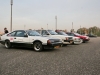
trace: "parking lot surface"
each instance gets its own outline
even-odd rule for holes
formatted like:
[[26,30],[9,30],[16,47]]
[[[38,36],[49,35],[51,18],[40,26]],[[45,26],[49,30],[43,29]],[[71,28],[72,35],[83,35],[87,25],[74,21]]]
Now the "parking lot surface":
[[48,50],[44,50],[41,52],[35,52],[34,50],[26,48],[20,48],[4,49],[6,48],[2,45],[0,45],[0,75],[100,75],[100,37],[96,37],[98,38],[91,38],[89,42],[83,43],[79,45],[69,45],[64,47],[58,48],[60,49]]

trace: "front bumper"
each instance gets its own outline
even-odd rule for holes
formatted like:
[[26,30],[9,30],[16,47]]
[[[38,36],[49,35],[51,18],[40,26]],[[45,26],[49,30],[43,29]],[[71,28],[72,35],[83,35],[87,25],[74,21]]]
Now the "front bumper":
[[91,39],[84,39],[84,41],[89,41]]
[[4,41],[0,40],[0,43],[4,45]]
[[64,40],[63,44],[72,44],[73,42],[73,40]]
[[77,41],[74,41],[74,44],[81,44],[81,40]]
[[60,43],[55,43],[47,44],[47,46],[59,46],[63,44],[62,42],[58,42]]
[[50,43],[52,44],[43,45],[45,49],[49,49],[58,48],[62,46],[64,44],[61,42],[57,43]]

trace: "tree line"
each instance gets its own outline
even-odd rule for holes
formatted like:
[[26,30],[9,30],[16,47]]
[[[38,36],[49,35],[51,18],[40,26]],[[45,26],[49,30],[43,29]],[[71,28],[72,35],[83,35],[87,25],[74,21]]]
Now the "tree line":
[[82,27],[84,28],[79,28],[77,31],[77,33],[82,34],[93,34],[99,36],[100,36],[100,28],[95,26],[93,27],[88,28]]

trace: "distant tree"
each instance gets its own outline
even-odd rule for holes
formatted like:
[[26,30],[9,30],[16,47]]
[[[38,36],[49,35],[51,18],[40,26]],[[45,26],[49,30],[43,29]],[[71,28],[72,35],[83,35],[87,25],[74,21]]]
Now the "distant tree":
[[98,36],[100,36],[100,28],[95,26],[94,27],[86,28],[84,27],[77,30],[77,33],[82,34],[94,34]]

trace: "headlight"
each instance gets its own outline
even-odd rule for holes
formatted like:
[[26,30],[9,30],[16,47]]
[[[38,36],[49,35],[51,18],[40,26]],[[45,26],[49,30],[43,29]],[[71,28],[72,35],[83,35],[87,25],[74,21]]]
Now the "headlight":
[[77,40],[77,38],[74,38],[74,40]]
[[60,42],[63,42],[62,38],[61,40],[60,38]]
[[51,44],[51,41],[49,40],[47,40],[47,44]]
[[85,38],[88,39],[88,37]]

